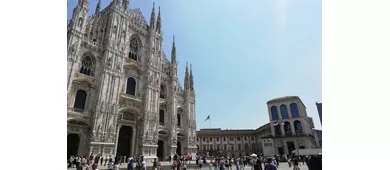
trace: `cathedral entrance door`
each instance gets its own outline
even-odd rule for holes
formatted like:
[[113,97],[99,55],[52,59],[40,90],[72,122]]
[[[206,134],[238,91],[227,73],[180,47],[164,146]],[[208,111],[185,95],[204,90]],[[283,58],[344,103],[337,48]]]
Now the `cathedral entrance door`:
[[71,155],[76,156],[78,156],[78,152],[80,139],[78,135],[79,134],[68,134],[67,139],[67,159],[69,159]]
[[157,156],[161,162],[162,161],[164,160],[164,142],[161,140],[159,140],[158,143],[157,154]]
[[181,153],[182,149],[181,142],[177,142],[177,148],[176,153],[179,155],[183,154]]
[[131,145],[133,132],[133,128],[130,126],[123,126],[120,128],[118,140],[117,152],[116,152],[118,156],[125,156],[129,157],[133,155],[130,155],[131,151]]

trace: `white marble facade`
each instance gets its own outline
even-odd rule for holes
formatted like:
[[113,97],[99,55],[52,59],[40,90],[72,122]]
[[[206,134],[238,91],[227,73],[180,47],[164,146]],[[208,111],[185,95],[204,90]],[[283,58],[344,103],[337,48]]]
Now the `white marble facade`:
[[[130,9],[129,0],[114,0],[104,9],[100,11],[100,0],[93,16],[88,16],[89,7],[87,0],[80,0],[73,12],[72,18],[68,26],[67,38],[68,66],[67,74],[68,108],[67,116],[68,126],[68,142],[79,155],[85,155],[90,153],[115,156],[120,152],[134,156],[142,154],[148,162],[155,158],[157,154],[158,143],[162,143],[163,156],[173,155],[177,150],[182,153],[196,153],[196,146],[195,95],[192,68],[186,64],[184,88],[178,82],[177,70],[176,49],[174,39],[172,47],[171,60],[168,61],[162,48],[162,37],[160,7],[156,18],[154,4],[149,25],[139,9]],[[118,145],[124,141],[123,148],[129,148],[125,152],[119,151]],[[68,143],[68,152],[74,155],[75,151],[70,151]],[[78,143],[73,147],[72,141]],[[124,134],[125,138],[119,135]],[[73,135],[71,140],[69,135]]]

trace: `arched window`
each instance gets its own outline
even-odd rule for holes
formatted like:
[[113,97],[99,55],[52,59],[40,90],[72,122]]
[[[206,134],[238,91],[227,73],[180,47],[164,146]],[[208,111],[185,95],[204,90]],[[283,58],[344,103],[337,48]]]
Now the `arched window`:
[[288,119],[289,117],[288,113],[287,106],[283,104],[283,105],[280,106],[280,108],[282,119]]
[[294,121],[294,127],[297,135],[302,134],[303,133],[302,126],[301,122],[299,120],[295,120],[297,121]]
[[136,62],[138,58],[139,46],[140,46],[139,43],[141,42],[138,42],[138,38],[135,36],[131,38],[130,43],[130,47],[129,58],[135,60]]
[[135,95],[136,86],[136,82],[134,78],[130,77],[127,79],[126,94]]
[[281,127],[280,124],[277,124],[275,127],[275,135],[277,136],[281,136],[282,135],[281,131]]
[[160,124],[164,124],[164,110],[160,110],[159,113],[159,120]]
[[91,76],[94,76],[95,64],[93,58],[90,56],[84,56],[82,60],[81,66],[80,69],[80,73]]
[[279,119],[277,107],[276,106],[272,106],[271,109],[272,120],[278,120]]
[[257,149],[255,147],[255,143],[252,143],[252,150],[253,150]]
[[165,99],[165,87],[166,86],[162,85],[160,87],[160,98]]
[[177,124],[180,128],[181,124],[181,116],[178,112],[177,117]]
[[245,145],[245,150],[249,150],[249,146],[246,142]]
[[286,121],[285,123],[284,121],[284,126],[285,134],[288,135],[292,135],[291,126],[290,122]]
[[76,93],[75,101],[74,106],[75,111],[80,111],[82,112],[84,110],[87,96],[87,93],[83,90],[78,90]]
[[300,117],[298,107],[296,103],[294,103],[290,104],[290,106],[291,114],[293,118]]

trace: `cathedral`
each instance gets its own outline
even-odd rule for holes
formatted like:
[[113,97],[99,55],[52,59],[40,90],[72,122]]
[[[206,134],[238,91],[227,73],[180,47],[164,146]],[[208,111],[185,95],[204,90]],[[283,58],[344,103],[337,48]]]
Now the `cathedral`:
[[90,154],[108,156],[125,156],[129,157],[143,155],[148,164],[156,158],[162,160],[174,154],[196,153],[195,95],[192,68],[186,62],[184,87],[178,82],[178,64],[176,54],[175,39],[173,38],[170,62],[167,58],[162,48],[163,35],[160,8],[158,8],[157,18],[154,3],[149,24],[146,21],[140,9],[130,9],[129,0],[114,0],[104,9],[100,9],[101,4],[99,0],[94,15],[88,17],[89,9],[88,0],[79,0],[77,5],[74,9],[67,31],[67,156],[76,155],[85,156]]

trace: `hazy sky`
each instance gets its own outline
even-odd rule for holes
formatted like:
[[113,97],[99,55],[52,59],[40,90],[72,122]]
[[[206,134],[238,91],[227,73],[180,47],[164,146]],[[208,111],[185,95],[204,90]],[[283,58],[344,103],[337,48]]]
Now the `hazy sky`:
[[[268,112],[266,102],[271,99],[278,97],[296,95],[300,97],[306,106],[308,115],[313,117],[316,129],[322,129],[315,103],[322,101],[321,28],[321,0],[219,0],[155,0],[157,10],[160,5],[162,18],[162,26],[164,37],[163,48],[169,60],[171,55],[172,35],[175,35],[177,55],[179,62],[179,77],[181,84],[184,84],[185,61],[193,64],[194,84],[196,92],[196,109],[197,129],[210,127],[209,122],[205,122],[206,116],[211,115],[211,124],[212,128],[247,129],[254,129],[269,122]],[[130,8],[140,8],[147,22],[149,22],[153,0],[130,0]],[[68,21],[71,17],[73,9],[79,0],[68,0]],[[94,14],[98,0],[89,0],[89,13]],[[102,0],[102,10],[113,0]]]

